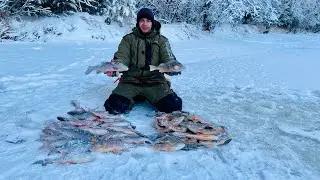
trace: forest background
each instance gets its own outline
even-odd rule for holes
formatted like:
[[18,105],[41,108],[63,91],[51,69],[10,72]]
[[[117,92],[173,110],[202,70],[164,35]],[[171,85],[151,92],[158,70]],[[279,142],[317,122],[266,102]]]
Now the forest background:
[[64,16],[69,16],[77,12],[85,12],[95,16],[100,16],[105,18],[105,24],[117,23],[121,26],[128,24],[135,24],[136,12],[142,7],[147,7],[153,10],[157,20],[164,24],[179,23],[181,22],[198,26],[207,31],[212,31],[214,28],[223,24],[228,24],[235,26],[242,24],[246,24],[258,26],[264,28],[266,33],[272,27],[276,27],[285,29],[289,32],[306,31],[315,33],[320,32],[320,0],[220,0],[141,0],[137,1],[133,0],[0,0],[0,39],[5,39],[10,29],[12,19],[20,21],[41,18],[51,16],[59,17]]

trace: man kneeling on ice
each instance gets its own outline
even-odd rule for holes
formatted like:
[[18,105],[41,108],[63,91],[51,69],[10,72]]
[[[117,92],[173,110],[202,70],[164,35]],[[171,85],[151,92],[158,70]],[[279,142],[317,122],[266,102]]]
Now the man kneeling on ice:
[[[160,34],[161,25],[158,21],[154,20],[154,16],[151,10],[147,8],[142,8],[137,15],[137,25],[131,30],[134,31],[124,36],[112,61],[121,63],[128,67],[128,71],[124,71],[118,84],[104,104],[106,111],[112,114],[126,113],[130,111],[135,103],[136,97],[142,97],[155,106],[159,111],[168,113],[182,109],[182,99],[170,88],[170,84],[164,76],[164,72],[170,76],[180,74],[183,68],[182,64],[178,62],[173,54],[167,38]],[[118,75],[115,71],[109,71],[105,73],[111,77]]]

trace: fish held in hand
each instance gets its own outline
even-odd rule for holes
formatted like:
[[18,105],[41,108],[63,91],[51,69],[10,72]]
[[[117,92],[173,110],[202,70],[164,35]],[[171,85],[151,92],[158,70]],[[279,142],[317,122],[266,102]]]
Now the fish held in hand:
[[183,65],[177,61],[170,61],[166,63],[162,63],[158,66],[154,66],[152,65],[148,66],[150,67],[150,71],[154,71],[157,70],[162,73],[169,72],[180,72],[185,69]]
[[123,64],[119,62],[101,62],[101,64],[99,65],[93,66],[89,66],[86,71],[85,74],[87,75],[91,73],[92,71],[96,71],[97,74],[102,73],[104,73],[110,71],[114,71],[118,72],[127,71],[128,69],[128,67]]

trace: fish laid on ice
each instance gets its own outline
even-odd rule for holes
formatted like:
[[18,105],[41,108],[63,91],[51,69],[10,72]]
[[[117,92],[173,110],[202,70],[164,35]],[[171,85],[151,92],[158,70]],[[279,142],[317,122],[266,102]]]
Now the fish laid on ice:
[[69,117],[59,116],[58,115],[57,120],[62,121],[75,121],[80,120],[76,118],[71,116]]
[[97,136],[101,136],[106,135],[111,133],[110,130],[100,128],[88,127],[80,127],[78,128],[93,135]]
[[79,115],[88,114],[92,115],[97,118],[101,118],[100,119],[104,117],[104,115],[96,112],[93,110],[88,108],[82,107],[80,106],[80,102],[76,100],[72,100],[71,103],[75,108],[74,110],[67,112],[67,114],[74,116]]
[[42,133],[49,136],[58,136],[62,134],[63,133],[58,132],[57,130],[50,127],[46,127],[46,128],[42,130]]
[[94,145],[91,149],[91,151],[95,152],[99,152],[106,153],[111,152],[117,154],[121,153],[123,151],[129,151],[128,147],[126,147],[126,145],[120,141],[116,140],[107,140],[102,144],[98,144]]
[[136,127],[129,122],[127,121],[117,121],[111,122],[103,121],[99,121],[103,123],[98,126],[101,127],[106,127],[104,128],[113,127],[127,127],[135,129]]
[[23,139],[20,139],[16,140],[6,140],[5,142],[13,144],[20,144],[25,142],[27,141]]
[[97,75],[99,73],[104,73],[110,71],[115,71],[120,72],[129,70],[128,69],[128,67],[123,64],[119,62],[101,62],[101,64],[99,65],[93,66],[89,66],[86,71],[85,74],[87,75],[93,71],[96,71]]
[[180,137],[184,137],[193,138],[199,140],[203,140],[207,141],[218,140],[219,138],[219,137],[214,135],[200,134],[193,134],[185,133],[177,132],[173,132],[175,133],[171,133],[175,136]]
[[186,127],[191,131],[197,134],[205,134],[209,135],[210,134],[215,135],[220,134],[226,132],[226,130],[223,126],[219,126],[211,124],[195,123],[186,123]]
[[165,127],[161,126],[156,122],[155,121],[154,126],[158,131],[162,133],[166,133],[171,131],[172,130]]
[[[68,112],[68,116],[60,116],[56,118],[60,121],[49,122],[43,130],[39,139],[43,145],[39,148],[49,153],[48,155],[56,154],[64,157],[74,152],[78,153],[99,152],[106,152],[119,153],[123,151],[127,151],[138,146],[150,146],[154,143],[149,138],[136,130],[134,126],[120,115],[112,115],[105,111],[98,111],[80,105],[78,101],[74,100],[70,103],[75,107],[75,111]],[[46,159],[35,162],[34,164],[40,164],[44,165],[51,164],[70,164],[79,163],[79,161],[73,161],[63,158],[59,159]]]
[[231,137],[230,138],[222,140],[216,141],[199,141],[199,144],[203,145],[207,147],[214,147],[227,144],[232,140]]
[[227,130],[224,126],[220,126],[213,123],[205,120],[199,116],[182,111],[175,111],[171,113],[157,113],[155,116],[155,121],[154,126],[158,132],[163,133],[170,133],[170,135],[174,136],[180,139],[185,145],[184,150],[190,149],[194,149],[200,147],[212,147],[220,145],[225,145],[231,141],[231,136],[228,135]]
[[63,121],[82,120],[97,120],[101,119],[108,120],[116,120],[123,119],[118,115],[114,115],[109,113],[105,111],[95,111],[94,109],[90,109],[85,107],[81,107],[79,102],[76,100],[72,100],[71,103],[75,108],[76,109],[67,112],[67,114],[71,116],[71,118],[62,117],[58,117],[58,120]]
[[[65,124],[61,124],[61,122],[59,123],[52,123],[50,124],[42,131],[44,136],[48,137],[49,136],[63,137],[67,139],[72,139],[87,140],[91,137],[90,133],[85,133],[88,131],[84,131],[79,128],[68,126]],[[48,138],[46,138],[42,140],[46,140]]]
[[42,141],[54,141],[64,139],[65,139],[67,138],[61,135],[53,135],[41,134],[39,139],[37,140]]
[[188,120],[189,120],[196,123],[208,123],[208,122],[199,116],[195,115],[190,115],[188,116]]
[[159,139],[153,144],[152,149],[156,151],[167,151],[167,152],[179,150],[185,147],[185,145],[182,140],[177,137],[171,136],[165,136]]
[[124,127],[118,126],[120,127],[113,126],[109,126],[104,128],[107,128],[105,129],[112,130],[118,132],[124,133],[124,134],[139,135],[139,132],[138,132],[130,127]]
[[163,119],[157,119],[161,126],[167,126],[165,127],[170,126],[177,126],[186,118],[183,116],[179,117],[178,117],[171,120]]
[[60,158],[53,159],[49,159],[39,160],[33,163],[34,164],[42,164],[40,165],[45,166],[49,164],[78,164],[90,162],[94,161],[94,158],[90,156],[75,156],[77,157]]
[[175,132],[186,132],[188,129],[186,127],[180,126],[170,126],[167,128]]
[[146,144],[148,145],[152,144],[151,140],[145,137],[137,136],[128,136],[120,138],[121,141],[125,143],[132,144],[137,144],[142,145]]
[[171,60],[173,61],[170,61],[166,63],[162,63],[158,66],[156,66],[150,65],[149,68],[150,66],[150,71],[154,71],[157,70],[162,73],[167,72],[182,72],[180,71],[184,70],[184,66],[182,64],[175,60]]
[[58,140],[48,141],[44,143],[43,142],[43,146],[39,148],[41,149],[45,148],[50,147],[54,148],[64,146],[67,144],[68,144],[69,141],[66,139],[62,139]]
[[84,121],[70,121],[70,124],[75,127],[90,127],[99,126],[99,125],[104,123],[97,121],[82,120]]

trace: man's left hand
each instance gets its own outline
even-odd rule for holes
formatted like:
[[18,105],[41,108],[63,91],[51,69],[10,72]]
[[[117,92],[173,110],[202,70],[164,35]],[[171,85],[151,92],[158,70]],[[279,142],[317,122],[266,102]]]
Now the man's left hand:
[[166,72],[167,75],[172,76],[180,75],[182,73],[180,72]]

